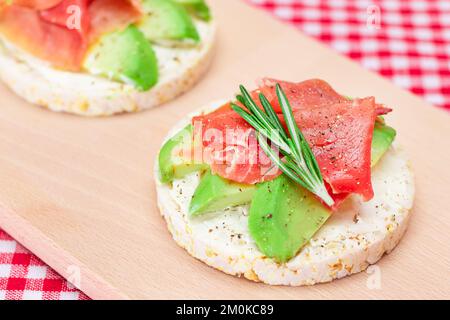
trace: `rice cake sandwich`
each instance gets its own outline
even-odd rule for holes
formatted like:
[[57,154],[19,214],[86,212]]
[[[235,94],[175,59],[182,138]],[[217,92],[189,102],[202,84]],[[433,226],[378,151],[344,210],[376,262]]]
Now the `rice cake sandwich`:
[[0,0],[0,79],[17,94],[31,103],[53,110],[89,116],[111,115],[117,113],[137,111],[154,107],[170,100],[191,88],[207,69],[211,60],[215,33],[214,21],[205,0]]
[[386,124],[384,116],[392,110],[376,102],[374,97],[350,98],[339,94],[325,81],[314,79],[296,83],[268,79],[264,79],[257,89],[251,92],[242,87],[234,102],[217,103],[188,117],[173,128],[160,150],[155,169],[158,204],[161,212],[175,241],[194,257],[223,272],[272,285],[298,286],[326,282],[362,271],[388,253],[398,244],[407,227],[414,196],[414,184],[412,170],[401,149],[393,144],[397,131]]

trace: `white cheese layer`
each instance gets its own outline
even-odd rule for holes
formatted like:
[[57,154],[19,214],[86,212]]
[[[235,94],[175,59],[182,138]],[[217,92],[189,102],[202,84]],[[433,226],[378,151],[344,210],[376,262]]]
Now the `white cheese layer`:
[[16,47],[4,39],[0,39],[0,78],[20,96],[32,103],[47,107],[55,111],[62,111],[91,116],[108,115],[116,113],[137,111],[154,107],[170,100],[189,89],[203,74],[209,65],[211,59],[215,33],[215,24],[210,22],[195,21],[202,41],[194,46],[167,47],[167,46],[154,45],[154,49],[158,59],[159,67],[159,80],[156,86],[145,92],[136,91],[133,86],[86,73],[79,73],[63,71],[53,68],[46,62],[36,58]]
[[249,279],[275,285],[308,285],[328,281],[361,271],[379,260],[384,253],[388,253],[396,246],[406,229],[413,203],[414,193],[414,184],[412,171],[402,152],[398,148],[392,147],[372,171],[372,180],[375,196],[370,202],[364,202],[356,195],[349,198],[338,212],[334,213],[321,229],[296,257],[283,264],[278,264],[261,253],[250,236],[247,226],[248,206],[240,206],[208,214],[202,217],[192,218],[188,217],[188,207],[193,193],[199,182],[199,175],[195,173],[174,182],[172,186],[162,184],[157,180],[158,205],[176,242],[187,250],[191,255],[224,272],[238,276],[243,275]]

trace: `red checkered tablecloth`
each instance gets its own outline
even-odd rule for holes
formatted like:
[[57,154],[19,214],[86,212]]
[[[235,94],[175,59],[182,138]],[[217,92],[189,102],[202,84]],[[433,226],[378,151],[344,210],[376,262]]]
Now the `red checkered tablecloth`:
[[[244,0],[251,4],[269,11],[276,17],[294,25],[301,31],[325,43],[339,52],[350,57],[366,68],[377,72],[390,79],[396,84],[422,97],[433,105],[450,110],[450,0],[274,0]],[[86,295],[76,290],[55,272],[0,229],[0,299],[89,299]]]

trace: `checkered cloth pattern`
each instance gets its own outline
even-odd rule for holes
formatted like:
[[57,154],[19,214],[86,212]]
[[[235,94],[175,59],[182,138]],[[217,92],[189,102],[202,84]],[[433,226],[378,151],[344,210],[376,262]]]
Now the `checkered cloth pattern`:
[[399,86],[421,96],[431,104],[450,110],[450,0],[246,0],[247,2],[271,11],[275,16],[294,25],[304,33],[321,41],[337,51],[353,59],[366,68],[374,71],[390,79]]
[[[353,59],[364,67],[379,73],[390,79],[396,84],[422,97],[432,104],[450,111],[450,0],[291,0],[243,0],[257,7],[264,8],[280,19],[293,24],[304,33],[318,39],[341,53]],[[88,297],[74,288],[55,272],[0,229],[0,299],[88,299]]]

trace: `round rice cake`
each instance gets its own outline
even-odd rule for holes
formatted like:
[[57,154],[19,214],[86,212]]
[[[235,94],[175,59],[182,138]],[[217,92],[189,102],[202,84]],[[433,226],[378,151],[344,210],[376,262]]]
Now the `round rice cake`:
[[[188,209],[191,198],[200,180],[200,173],[191,174],[182,179],[175,180],[172,185],[162,184],[158,178],[158,165],[156,160],[155,175],[158,205],[162,214],[175,241],[194,257],[217,269],[229,274],[273,285],[283,285],[298,286],[326,282],[365,270],[370,264],[374,264],[386,253],[391,252],[401,239],[407,227],[414,198],[414,180],[411,168],[400,148],[392,146],[372,170],[372,180],[375,196],[370,202],[363,202],[360,197],[355,195],[346,200],[340,209],[332,215],[326,223],[304,248],[296,256],[286,263],[278,263],[261,253],[250,236],[247,225],[249,206],[238,206],[192,218],[188,216]],[[172,129],[167,138],[171,137],[188,123],[191,115]]]

